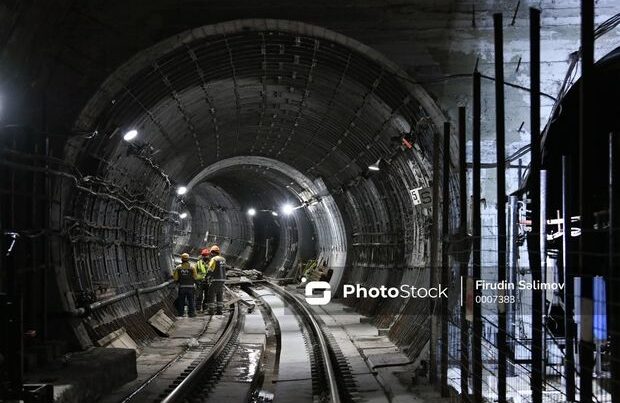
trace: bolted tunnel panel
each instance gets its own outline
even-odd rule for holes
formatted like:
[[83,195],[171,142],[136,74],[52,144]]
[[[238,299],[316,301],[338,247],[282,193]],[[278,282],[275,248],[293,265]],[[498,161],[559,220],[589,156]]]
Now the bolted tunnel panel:
[[[231,265],[259,269],[270,275],[288,273],[312,256],[333,270],[332,285],[337,290],[343,279],[354,280],[367,285],[402,282],[410,270],[422,270],[428,257],[429,209],[413,208],[410,190],[429,186],[429,145],[440,114],[431,99],[396,66],[371,49],[332,31],[300,23],[274,20],[242,20],[187,31],[137,54],[108,78],[85,107],[74,125],[80,130],[102,133],[96,139],[72,138],[65,148],[65,160],[81,171],[90,185],[61,191],[66,219],[73,220],[70,252],[65,256],[67,305],[77,308],[135,289],[160,284],[168,278],[176,254],[186,251],[196,255],[202,247],[219,243]],[[132,298],[93,314],[86,323],[91,332],[143,309]],[[269,231],[258,231],[245,211],[250,208],[278,212],[286,202],[294,206],[294,214],[260,218]],[[398,320],[394,309],[361,305],[360,309],[376,316],[378,324]],[[412,154],[400,142],[404,134],[418,142]],[[155,309],[170,297],[165,291],[152,300]],[[378,161],[381,171],[375,174],[367,168]],[[428,273],[416,277],[420,284],[428,280]],[[175,192],[181,185],[188,193]]]

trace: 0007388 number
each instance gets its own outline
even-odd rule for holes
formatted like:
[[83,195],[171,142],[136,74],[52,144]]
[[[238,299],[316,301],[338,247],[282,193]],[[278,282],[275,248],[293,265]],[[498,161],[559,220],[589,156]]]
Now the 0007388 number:
[[508,303],[515,303],[516,299],[514,295],[477,295],[475,298],[475,302],[484,304],[495,303],[507,304]]

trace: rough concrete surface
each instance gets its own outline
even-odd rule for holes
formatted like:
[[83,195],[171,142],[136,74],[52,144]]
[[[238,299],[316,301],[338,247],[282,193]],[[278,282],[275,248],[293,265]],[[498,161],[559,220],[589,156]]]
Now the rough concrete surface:
[[60,369],[49,369],[29,375],[27,381],[31,383],[54,383],[54,400],[59,403],[92,402],[96,401],[103,396],[106,392],[134,379],[137,375],[136,360],[136,353],[134,349],[107,348],[93,348],[87,351],[74,353],[67,357]]

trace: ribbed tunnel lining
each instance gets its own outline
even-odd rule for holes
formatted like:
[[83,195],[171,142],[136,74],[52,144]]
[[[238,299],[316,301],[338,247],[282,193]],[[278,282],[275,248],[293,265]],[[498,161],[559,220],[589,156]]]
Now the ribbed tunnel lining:
[[[200,248],[206,234],[215,224],[236,265],[256,261],[245,247],[265,242],[250,235],[251,222],[241,213],[255,202],[277,210],[283,200],[303,203],[303,194],[312,193],[303,182],[295,181],[293,171],[298,171],[311,183],[321,183],[321,205],[302,209],[314,228],[303,237],[318,256],[325,258],[350,280],[369,284],[385,281],[398,284],[408,267],[424,267],[428,255],[429,211],[413,207],[409,190],[430,185],[430,139],[440,114],[423,90],[397,77],[406,74],[372,50],[338,34],[304,24],[271,20],[245,20],[201,28],[174,37],[138,54],[108,78],[83,111],[75,125],[82,131],[94,130],[106,134],[93,141],[74,139],[66,149],[66,160],[151,203],[149,207],[180,212],[188,208],[190,223],[182,225],[194,232],[183,239],[188,248]],[[75,298],[68,304],[83,303],[76,295],[100,296],[80,280],[101,274],[101,281],[106,283],[106,272],[96,269],[98,258],[113,266],[119,257],[128,263],[115,267],[121,279],[128,276],[150,284],[163,280],[172,262],[172,253],[182,248],[173,245],[171,222],[156,223],[150,216],[130,211],[123,220],[132,222],[131,239],[141,239],[146,231],[158,247],[156,251],[116,246],[114,250],[77,241],[73,246],[74,262],[67,262],[67,267],[75,267],[69,287]],[[176,186],[189,184],[196,175],[218,161],[253,156],[277,161],[291,168],[277,179],[266,165],[255,165],[250,171],[258,192],[246,188],[248,171],[236,166],[234,171],[214,173],[206,179],[209,183],[196,186],[196,193],[179,198],[173,193]],[[297,263],[297,257],[285,251],[300,240],[301,229],[283,222],[281,250],[271,268]],[[88,214],[94,222],[111,219],[89,195],[77,195],[85,200],[64,208],[82,219]],[[393,307],[367,309],[382,323],[391,323],[396,319]],[[417,144],[412,150],[401,146],[400,137],[409,127]],[[134,127],[141,134],[132,144],[122,141],[123,132]],[[129,285],[109,278],[105,288],[119,292]],[[371,176],[367,167],[381,158],[381,171]],[[199,196],[215,185],[220,196]],[[321,250],[321,238],[341,241],[329,241],[330,251]],[[135,274],[136,266],[151,276]],[[333,223],[336,216],[342,216],[342,224]],[[180,223],[177,213],[168,217]],[[428,282],[427,277],[419,276],[417,281]],[[200,214],[194,206],[202,205]]]

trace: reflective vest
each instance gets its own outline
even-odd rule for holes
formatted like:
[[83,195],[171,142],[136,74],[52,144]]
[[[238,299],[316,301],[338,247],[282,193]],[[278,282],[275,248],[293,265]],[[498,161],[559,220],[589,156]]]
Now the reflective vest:
[[179,284],[179,287],[194,287],[195,280],[197,276],[195,267],[188,262],[183,262],[182,264],[177,266],[174,271],[173,276],[174,280]]
[[204,261],[201,257],[200,261],[199,259],[196,264],[197,280],[200,281],[204,280],[207,274],[209,261]]
[[208,271],[208,276],[214,280],[222,281],[226,280],[226,268],[225,270],[226,261],[224,257],[217,255],[219,256],[215,256],[210,260],[208,268],[209,272]]

